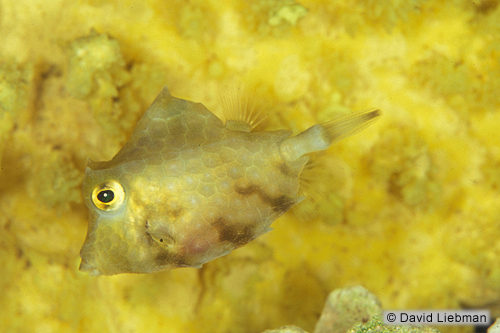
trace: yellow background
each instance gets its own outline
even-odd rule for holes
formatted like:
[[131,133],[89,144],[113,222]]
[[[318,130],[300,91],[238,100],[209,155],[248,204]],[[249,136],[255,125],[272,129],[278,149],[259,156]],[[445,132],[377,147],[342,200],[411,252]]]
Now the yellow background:
[[[386,309],[490,308],[493,316],[500,316],[500,31],[500,8],[496,0],[473,1],[376,0],[312,1],[265,0],[249,1],[70,1],[0,0],[0,302],[0,328],[23,332],[101,331],[114,332],[158,331],[179,332],[257,332],[291,323],[312,331],[329,291],[359,283],[377,295]],[[94,278],[78,271],[80,248],[86,235],[87,213],[80,192],[87,156],[95,160],[109,160],[127,140],[136,123],[163,85],[167,85],[174,96],[204,103],[211,110],[217,111],[220,86],[235,81],[244,83],[254,95],[274,110],[267,122],[268,128],[290,128],[296,133],[347,111],[378,107],[384,114],[373,126],[341,142],[316,158],[323,164],[311,172],[309,189],[312,200],[274,222],[274,230],[227,256],[207,264],[201,269],[182,269],[147,275],[124,275]],[[447,328],[442,331],[470,332],[472,328]]]

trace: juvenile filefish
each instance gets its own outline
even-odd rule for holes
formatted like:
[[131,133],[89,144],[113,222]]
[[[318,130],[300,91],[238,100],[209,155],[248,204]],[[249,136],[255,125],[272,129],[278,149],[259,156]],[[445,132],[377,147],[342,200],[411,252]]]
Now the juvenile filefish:
[[96,162],[89,160],[83,183],[83,195],[90,214],[87,236],[81,250],[80,270],[95,275],[111,275],[123,273],[149,273],[177,267],[199,267],[203,264],[226,254],[271,230],[271,223],[304,198],[298,195],[301,173],[308,160],[306,154],[326,149],[335,141],[357,132],[381,114],[376,110],[354,113],[330,122],[315,125],[296,136],[291,136],[291,131],[252,132],[253,119],[235,119],[223,122],[201,104],[173,97],[165,87],[138,123],[129,141],[110,161]]

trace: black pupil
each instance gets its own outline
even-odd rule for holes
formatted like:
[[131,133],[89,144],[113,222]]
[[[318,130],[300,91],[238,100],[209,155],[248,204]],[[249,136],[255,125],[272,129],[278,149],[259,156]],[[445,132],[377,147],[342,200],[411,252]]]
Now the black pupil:
[[97,198],[100,202],[107,203],[111,202],[114,198],[114,192],[111,190],[104,190],[100,192],[99,192],[97,196]]

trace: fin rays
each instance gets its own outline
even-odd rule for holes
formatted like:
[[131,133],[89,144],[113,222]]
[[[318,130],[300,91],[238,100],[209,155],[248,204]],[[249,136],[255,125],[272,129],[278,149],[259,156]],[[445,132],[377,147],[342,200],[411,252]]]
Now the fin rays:
[[380,114],[380,110],[376,109],[358,112],[347,115],[322,124],[318,124],[313,126],[296,136],[284,140],[280,145],[280,151],[284,159],[290,162],[294,161],[304,155],[312,152],[324,150],[328,148],[336,141],[354,134],[363,129],[375,120]]
[[371,124],[381,113],[379,109],[372,109],[368,110],[357,112],[340,117],[322,124],[321,125],[326,131],[329,136],[331,143],[342,139],[355,134],[359,132]]
[[250,99],[245,89],[241,87],[233,85],[229,85],[219,91],[219,96],[226,125],[228,129],[246,132],[250,132],[264,120],[265,120],[268,114],[263,114],[263,108],[258,107],[255,101]]

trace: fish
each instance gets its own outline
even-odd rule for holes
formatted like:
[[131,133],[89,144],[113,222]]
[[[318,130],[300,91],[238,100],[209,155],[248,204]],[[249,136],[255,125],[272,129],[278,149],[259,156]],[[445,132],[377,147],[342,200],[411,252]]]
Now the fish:
[[81,259],[80,270],[94,276],[128,273],[149,273],[181,267],[200,268],[203,264],[225,255],[270,231],[273,222],[304,198],[299,195],[300,176],[309,158],[308,153],[327,149],[333,143],[362,129],[381,114],[378,109],[353,113],[325,123],[315,125],[294,137],[290,130],[267,131],[255,131],[256,117],[230,117],[224,122],[207,109],[203,104],[173,97],[165,86],[137,124],[129,140],[110,161],[98,162],[88,160],[83,183],[83,196],[89,212],[89,220],[87,234],[80,252]]

